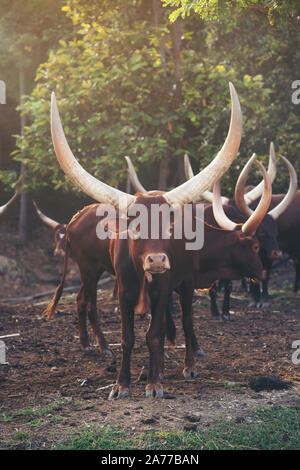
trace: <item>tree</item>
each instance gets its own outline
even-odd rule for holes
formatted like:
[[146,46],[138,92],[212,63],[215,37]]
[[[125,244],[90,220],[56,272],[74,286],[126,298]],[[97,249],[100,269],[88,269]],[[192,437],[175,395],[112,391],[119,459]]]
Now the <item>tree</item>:
[[285,1],[271,0],[161,0],[164,6],[169,6],[177,8],[170,14],[171,21],[175,21],[180,16],[184,17],[189,16],[191,12],[198,14],[202,19],[210,21],[213,20],[217,20],[224,15],[232,14],[232,10],[240,10],[246,8],[250,10],[254,10],[262,14],[267,17],[271,25],[278,21],[283,22],[288,22],[300,32],[300,23],[299,18],[300,8],[298,0],[289,0]]
[[[24,139],[17,138],[16,158],[25,161],[28,173],[27,184],[34,192],[47,186],[53,189],[76,190],[65,178],[56,160],[50,136],[49,110],[51,90],[55,91],[65,131],[72,150],[86,169],[100,179],[112,185],[125,187],[127,172],[124,156],[128,154],[132,157],[145,187],[157,188],[159,168],[167,164],[170,170],[166,185],[170,187],[183,177],[179,165],[185,152],[189,154],[196,171],[207,164],[219,149],[227,132],[230,112],[229,105],[228,80],[233,81],[240,95],[244,120],[244,131],[240,155],[222,182],[223,191],[232,194],[234,177],[254,150],[263,161],[267,160],[270,141],[275,140],[276,150],[289,150],[287,156],[295,162],[299,145],[297,139],[299,120],[289,94],[291,78],[295,76],[299,57],[296,28],[283,28],[282,22],[272,26],[256,9],[233,10],[219,21],[207,22],[195,15],[171,24],[168,20],[169,10],[161,10],[159,20],[155,18],[152,0],[139,0],[93,3],[79,0],[67,2],[63,9],[72,22],[74,30],[71,38],[60,40],[60,47],[50,52],[48,59],[38,69],[35,88],[26,98],[23,108],[29,120]],[[280,188],[285,189],[285,174],[277,179]]]
[[[1,17],[0,26],[0,40],[1,44],[0,57],[3,68],[1,71],[1,78],[5,80],[9,85],[7,91],[19,104],[21,109],[23,105],[25,93],[31,91],[33,79],[37,65],[42,59],[49,44],[49,40],[53,41],[55,27],[50,34],[48,33],[46,27],[54,26],[60,12],[59,1],[52,2],[48,0],[13,0],[12,2],[5,0],[1,3],[0,10]],[[27,236],[26,195],[25,183],[26,179],[25,155],[20,161],[20,175],[19,182],[22,186],[20,197],[19,232],[20,240],[25,243]],[[26,114],[21,112],[20,119],[20,138],[24,139],[26,124]],[[10,174],[10,181],[13,179]],[[4,172],[4,181],[6,176]]]

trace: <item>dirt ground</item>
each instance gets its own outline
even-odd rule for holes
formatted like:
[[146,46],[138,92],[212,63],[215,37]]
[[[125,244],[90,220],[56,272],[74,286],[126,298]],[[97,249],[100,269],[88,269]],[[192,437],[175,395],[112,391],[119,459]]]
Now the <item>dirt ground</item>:
[[[259,405],[283,405],[300,408],[300,366],[292,363],[292,341],[300,340],[299,317],[300,299],[292,293],[291,284],[293,273],[289,262],[274,271],[271,287],[273,301],[271,310],[247,310],[248,297],[240,288],[240,283],[235,283],[232,301],[232,322],[224,322],[213,319],[210,314],[208,296],[206,292],[195,292],[194,321],[199,344],[206,356],[197,358],[198,378],[186,381],[182,374],[184,350],[184,341],[180,316],[176,317],[177,337],[175,349],[166,344],[166,351],[169,357],[165,362],[164,399],[145,399],[145,382],[138,380],[142,367],[148,365],[148,353],[145,341],[145,334],[149,319],[136,318],[135,330],[136,340],[132,360],[132,377],[131,396],[122,400],[108,401],[108,396],[112,385],[115,381],[120,362],[120,322],[117,302],[110,299],[113,282],[106,284],[98,292],[98,304],[103,330],[114,353],[114,358],[84,355],[79,348],[75,299],[75,295],[64,296],[59,305],[59,313],[53,321],[47,322],[41,315],[46,303],[9,305],[0,303],[0,335],[20,334],[6,339],[8,365],[0,365],[0,413],[2,417],[0,429],[0,448],[4,448],[13,441],[15,448],[22,448],[23,444],[15,437],[27,429],[26,410],[49,410],[40,414],[39,424],[34,425],[31,417],[30,438],[34,448],[50,448],[53,443],[63,438],[82,424],[121,424],[133,435],[145,429],[165,429],[176,428],[187,429],[197,426],[209,426],[218,419],[239,420],[249,419],[252,410]],[[249,387],[249,380],[260,375],[275,375],[294,384],[290,390],[256,392]]]

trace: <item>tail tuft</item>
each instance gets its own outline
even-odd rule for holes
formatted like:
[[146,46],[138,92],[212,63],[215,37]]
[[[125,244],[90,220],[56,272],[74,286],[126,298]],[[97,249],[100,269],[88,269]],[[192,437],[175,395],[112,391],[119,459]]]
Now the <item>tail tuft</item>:
[[64,261],[64,265],[62,277],[60,282],[56,289],[53,297],[50,303],[44,311],[42,315],[42,317],[46,317],[47,320],[50,320],[54,318],[57,305],[61,297],[63,291],[64,285],[68,264],[68,259],[70,251],[70,246],[68,242],[68,240],[66,240],[65,254]]

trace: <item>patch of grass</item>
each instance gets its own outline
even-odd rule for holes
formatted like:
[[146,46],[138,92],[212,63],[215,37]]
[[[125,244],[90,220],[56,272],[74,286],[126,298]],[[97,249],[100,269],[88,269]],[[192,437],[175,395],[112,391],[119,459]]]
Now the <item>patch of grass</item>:
[[121,427],[105,426],[80,427],[75,435],[70,435],[69,439],[53,447],[55,449],[93,450],[91,449],[105,450],[145,449],[150,450],[209,450],[222,449],[239,450],[244,449],[279,450],[300,449],[300,415],[299,410],[281,407],[260,407],[250,418],[241,423],[224,421],[220,421],[207,430],[197,429],[193,431],[174,430],[170,431],[147,431],[136,437],[130,437]]
[[28,423],[32,422],[34,426],[35,425],[42,425],[42,421],[38,419],[55,411],[61,411],[62,407],[68,405],[73,404],[73,402],[69,400],[65,400],[59,397],[57,397],[50,405],[41,408],[37,408],[30,406],[26,408],[19,410],[15,412],[10,415],[6,415],[5,413],[0,413],[0,421],[6,422],[10,422],[19,417],[23,417],[23,422]]
[[69,439],[52,448],[56,450],[107,450],[105,449],[114,450],[123,450],[132,449],[133,441],[128,439],[128,435],[121,427],[107,426],[103,427],[97,426],[92,426],[87,429],[83,426],[81,426],[75,435],[70,435]]

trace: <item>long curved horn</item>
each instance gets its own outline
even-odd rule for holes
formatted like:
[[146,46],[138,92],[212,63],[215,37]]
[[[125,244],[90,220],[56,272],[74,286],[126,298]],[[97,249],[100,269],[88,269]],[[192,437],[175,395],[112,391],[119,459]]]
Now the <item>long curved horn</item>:
[[[276,158],[274,146],[273,142],[271,142],[270,147],[269,158],[268,169],[267,171],[272,184],[276,176]],[[264,185],[263,179],[257,186],[253,188],[244,195],[246,203],[249,205],[253,201],[260,197],[263,191]],[[185,171],[187,179],[189,179],[193,176],[193,172],[187,154],[185,157]],[[213,193],[210,191],[206,191],[200,196],[210,202],[212,202],[213,198]],[[222,196],[222,204],[229,204],[230,199]],[[253,212],[247,212],[244,214],[249,215]]]
[[214,183],[213,190],[213,195],[212,206],[214,217],[216,221],[220,227],[226,230],[232,231],[233,230],[237,227],[237,224],[231,221],[226,214],[223,207],[220,188],[220,182],[218,179],[218,181]]
[[292,201],[294,197],[297,190],[297,175],[295,170],[293,166],[284,156],[280,155],[280,158],[282,158],[288,169],[290,178],[290,182],[289,189],[286,195],[282,201],[274,208],[270,211],[267,213],[275,220],[284,212]]
[[3,215],[8,209],[15,201],[19,193],[17,191],[12,198],[5,204],[2,206],[0,206],[0,215]]
[[[251,215],[247,221],[242,225],[242,230],[246,235],[253,236],[265,215],[269,206],[272,194],[271,191],[271,184],[270,179],[266,171],[261,163],[257,162],[259,165],[263,174],[265,184],[263,194],[259,204],[256,209]],[[225,213],[221,200],[220,189],[220,182],[215,182],[213,190],[213,210],[214,216],[217,222],[220,226],[226,230],[234,230],[238,225],[230,220]],[[253,164],[255,157],[252,157],[249,166]]]
[[254,162],[256,155],[255,153],[254,153],[242,170],[237,181],[235,189],[235,202],[237,207],[243,214],[247,216],[251,216],[253,212],[246,204],[245,199],[245,194],[244,192],[247,179],[251,168]]
[[54,92],[52,92],[51,99],[51,129],[52,139],[57,158],[62,169],[72,182],[84,192],[94,199],[102,203],[111,204],[115,207],[121,209],[127,209],[128,206],[135,201],[135,197],[114,188],[98,180],[87,172],[79,163],[74,156],[67,142],[62,126],[57,106]]
[[163,196],[170,205],[176,207],[180,207],[196,199],[201,194],[212,186],[216,180],[220,179],[229,167],[235,158],[238,151],[242,135],[242,116],[238,96],[232,83],[229,83],[232,104],[231,111],[231,120],[227,137],[223,146],[212,162],[200,172],[189,180],[176,188],[164,194]]
[[[186,178],[187,180],[191,179],[194,175],[193,171],[189,158],[187,154],[185,154],[184,157],[184,166]],[[206,190],[195,200],[205,200],[212,203],[213,201],[213,193],[210,191]],[[221,196],[221,200],[223,205],[225,205],[229,203],[229,198],[228,198]]]
[[242,225],[242,232],[249,236],[253,236],[266,214],[268,210],[270,203],[272,195],[272,188],[270,179],[265,169],[261,163],[258,160],[257,162],[262,172],[264,180],[264,188],[262,196],[260,201],[257,207],[253,213],[246,222]]
[[[276,176],[276,157],[275,150],[273,142],[271,142],[270,145],[269,156],[268,173],[271,183],[272,184]],[[260,197],[263,191],[264,185],[264,181],[261,181],[260,183],[251,190],[245,194],[245,201],[248,206],[252,202]]]
[[139,180],[133,165],[131,161],[130,157],[126,156],[125,157],[128,167],[128,172],[130,179],[131,182],[134,188],[137,192],[146,193],[147,191],[142,185]]
[[[274,208],[267,213],[275,220],[284,212],[292,201],[294,197],[297,190],[297,175],[295,170],[292,164],[284,156],[280,155],[280,157],[284,162],[289,172],[290,180],[289,190],[281,202]],[[252,214],[253,210],[249,208],[245,201],[244,190],[246,180],[253,162],[251,158],[246,165],[241,173],[236,185],[235,196],[236,205],[240,211],[244,214],[248,216]]]
[[186,153],[184,156],[184,167],[186,179],[188,180],[194,177],[194,173],[188,156]]
[[55,230],[60,224],[54,220],[50,218],[41,212],[37,205],[35,201],[33,200],[32,202],[35,208],[38,215],[43,222],[50,227]]

